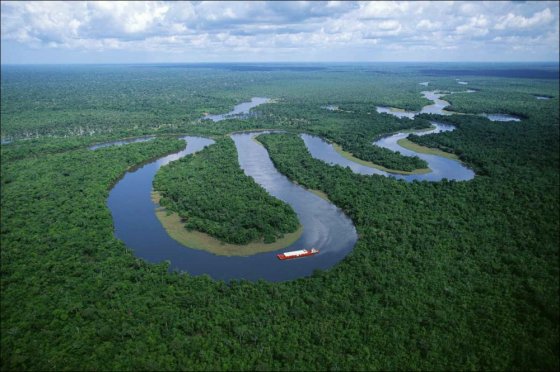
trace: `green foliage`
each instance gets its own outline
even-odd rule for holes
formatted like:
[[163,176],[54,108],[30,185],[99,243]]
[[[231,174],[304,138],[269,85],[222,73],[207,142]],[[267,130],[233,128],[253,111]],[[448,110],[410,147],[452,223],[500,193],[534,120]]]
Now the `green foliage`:
[[[538,151],[542,167],[534,168],[532,163],[520,165],[508,160],[523,157],[525,153],[502,142],[499,149],[489,153],[480,150],[486,144],[480,144],[476,133],[465,132],[461,142],[466,148],[479,150],[465,153],[466,158],[473,159],[501,175],[496,177],[478,177],[472,182],[406,183],[378,176],[361,176],[341,167],[330,167],[310,157],[301,139],[294,135],[269,135],[258,138],[265,144],[277,168],[293,180],[307,187],[324,191],[334,203],[344,209],[356,224],[360,239],[350,258],[345,262],[352,265],[352,273],[358,275],[357,286],[367,293],[377,293],[380,306],[390,313],[396,308],[401,309],[397,326],[393,317],[373,316],[394,332],[401,332],[406,351],[414,350],[414,368],[491,368],[504,369],[531,365],[537,368],[555,368],[558,364],[558,355],[546,353],[543,349],[554,350],[558,342],[558,231],[558,148],[552,153]],[[540,129],[540,136],[555,131],[554,126]],[[461,355],[467,358],[459,365],[451,360]],[[437,364],[445,360],[446,366],[429,365],[428,359]],[[508,138],[512,139],[518,135],[510,129]],[[361,285],[369,280],[372,285]]]
[[338,111],[331,111],[320,108],[318,104],[297,104],[285,102],[274,104],[261,108],[262,116],[259,121],[270,123],[270,127],[279,117],[283,119],[283,126],[299,131],[303,131],[318,135],[332,142],[341,145],[344,150],[363,160],[370,161],[390,169],[409,171],[427,167],[427,163],[417,157],[406,157],[387,149],[371,145],[375,140],[384,135],[401,130],[429,128],[429,122],[422,119],[408,120],[410,119],[401,120],[390,115],[377,113],[373,108],[360,104],[347,104]]
[[[429,102],[418,93],[425,88],[417,85],[418,75],[403,72],[402,68],[383,66],[382,70],[349,66],[324,72],[291,72],[227,71],[219,69],[158,68],[151,66],[72,66],[62,70],[56,66],[38,68],[10,66],[3,68],[2,81],[4,92],[1,97],[2,136],[18,139],[45,136],[97,136],[111,134],[113,138],[188,131],[201,134],[217,134],[245,128],[234,121],[210,124],[199,121],[205,112],[220,113],[229,111],[234,104],[254,96],[267,96],[280,99],[280,103],[266,105],[258,109],[262,114],[258,121],[252,120],[248,128],[285,128],[303,129],[326,137],[361,159],[371,161],[391,169],[410,170],[426,167],[426,162],[416,157],[403,157],[389,150],[370,146],[378,136],[396,130],[417,127],[426,127],[426,123],[413,122],[375,113],[375,105],[388,105],[416,111]],[[351,112],[330,112],[319,107],[332,102]]]
[[[510,177],[508,166],[531,167],[530,172],[539,171],[546,172],[553,166],[559,164],[558,139],[560,137],[558,109],[553,108],[537,112],[521,122],[492,122],[483,117],[464,115],[458,115],[442,117],[437,115],[422,115],[423,117],[446,122],[455,125],[457,129],[451,132],[421,136],[410,135],[409,139],[424,146],[430,147],[457,154],[461,159],[471,165],[477,174],[492,175],[496,177]],[[481,162],[481,159],[493,159],[493,162]]]
[[204,112],[217,113],[226,111],[235,104],[239,96],[229,97],[238,86],[238,82],[224,71],[212,73],[211,79],[201,78],[198,70],[179,70],[142,66],[44,66],[40,67],[20,66],[2,66],[2,82],[3,92],[1,96],[2,124],[2,135],[24,138],[40,135],[89,135],[124,130],[130,131],[149,130],[174,130],[178,126],[201,118]]
[[244,244],[254,241],[264,240],[268,244],[287,233],[294,232],[299,224],[296,214],[290,206],[271,196],[239,168],[235,146],[230,138],[217,139],[217,143],[196,154],[179,160],[161,168],[154,179],[154,189],[162,193],[161,205],[170,210],[177,212],[185,221],[185,227],[207,233],[223,241],[234,244]]
[[[68,135],[84,125],[78,115],[84,113],[95,135],[20,140],[2,147],[0,214],[0,360],[2,370],[185,370],[383,370],[396,369],[451,370],[559,369],[559,244],[558,99],[528,103],[515,112],[528,116],[522,123],[498,123],[475,117],[444,117],[457,126],[457,131],[413,138],[415,142],[455,152],[479,173],[471,182],[408,183],[378,176],[362,176],[311,158],[299,137],[290,134],[261,136],[279,170],[302,185],[321,190],[353,219],[360,237],[352,253],[329,271],[318,271],[311,277],[284,283],[217,282],[206,277],[168,272],[166,264],[150,264],[136,258],[113,234],[113,224],[106,203],[109,189],[128,168],[184,146],[183,142],[170,138],[93,151],[84,148],[103,137],[174,132],[221,135],[234,130],[269,127],[320,134],[342,143],[344,136],[360,128],[369,141],[392,130],[390,122],[403,128],[424,124],[427,116],[415,121],[391,119],[370,111],[378,104],[418,110],[423,104],[417,83],[428,79],[404,68],[384,67],[386,74],[362,70],[307,72],[234,72],[113,66],[85,71],[20,71],[18,76],[2,71],[2,134],[24,139],[26,133]],[[502,79],[469,79],[469,85],[493,92],[480,107],[504,113],[509,105],[500,92],[554,94],[558,82]],[[262,106],[257,118],[202,124],[195,121],[201,111],[223,112],[250,95],[282,97],[281,103]],[[452,78],[429,78],[434,89],[448,89],[457,86]],[[356,113],[356,125],[350,113],[315,109],[330,102]],[[215,151],[227,153],[228,143],[225,139]],[[194,158],[176,167],[190,166]],[[161,107],[156,116],[148,111]],[[463,99],[477,99],[475,93]]]
[[[550,113],[555,111],[555,116],[558,117],[558,80],[541,81],[537,80],[497,79],[469,79],[470,83],[467,87],[476,89],[477,93],[461,94],[453,94],[442,97],[452,104],[447,108],[452,111],[476,114],[485,113],[501,113],[514,115],[524,118],[531,118],[535,119],[542,116],[543,111]],[[535,95],[545,95],[552,98],[549,100],[536,100]],[[545,120],[551,118],[544,117]]]

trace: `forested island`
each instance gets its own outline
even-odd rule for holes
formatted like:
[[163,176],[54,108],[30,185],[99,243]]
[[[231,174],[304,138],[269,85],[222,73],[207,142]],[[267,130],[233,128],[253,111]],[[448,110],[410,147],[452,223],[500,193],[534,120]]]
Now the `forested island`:
[[159,171],[154,181],[154,190],[160,193],[159,204],[169,210],[177,213],[183,221],[185,228],[204,232],[224,242],[241,245],[253,242],[272,243],[286,234],[295,232],[299,225],[296,215],[290,206],[271,196],[240,169],[234,144],[230,138],[220,138],[217,143],[194,155],[169,164]]
[[[559,318],[559,83],[557,75],[541,73],[558,67],[528,64],[519,77],[518,68],[505,65],[360,64],[307,66],[298,70],[292,65],[184,65],[46,66],[2,66],[1,137],[11,142],[1,145],[1,262],[1,370],[157,370],[178,369],[233,370],[518,369],[558,370]],[[160,204],[184,217],[186,226],[209,233],[225,242],[272,241],[299,227],[294,210],[262,190],[240,169],[230,132],[275,128],[285,132],[258,135],[277,170],[298,186],[319,191],[352,220],[359,238],[350,253],[333,266],[290,281],[224,280],[170,269],[170,262],[142,259],[117,237],[107,197],[122,177],[186,146],[179,136],[192,135],[215,138],[216,144],[159,169],[153,187],[164,196]],[[373,146],[375,139],[398,131],[430,128],[430,119],[455,125],[455,131],[408,138],[413,143],[453,154],[477,174],[470,181],[409,182],[379,175],[364,175],[312,158],[299,134],[310,133],[338,145],[356,157],[394,170],[409,171],[425,167],[424,161]],[[447,110],[475,115],[419,115],[411,120],[375,112],[378,105],[417,111],[431,102],[420,95],[427,80],[431,89],[449,92],[465,90],[457,78],[477,93],[449,93]],[[271,97],[275,101],[254,108],[250,117],[213,122],[202,120],[205,112],[222,114],[253,97]],[[154,135],[155,140],[89,150],[90,146],[108,141]],[[518,122],[491,122],[480,113],[514,114],[522,119]],[[485,75],[460,74],[479,69]],[[336,105],[340,110],[325,110],[326,105]]]

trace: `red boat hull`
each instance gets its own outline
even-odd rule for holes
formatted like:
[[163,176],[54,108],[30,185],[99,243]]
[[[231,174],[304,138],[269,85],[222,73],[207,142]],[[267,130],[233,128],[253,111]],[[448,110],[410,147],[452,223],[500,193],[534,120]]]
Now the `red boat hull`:
[[318,253],[318,251],[314,252],[310,250],[300,254],[294,255],[290,255],[286,256],[284,253],[278,254],[277,253],[277,258],[280,260],[287,260],[292,259],[305,257],[314,255]]

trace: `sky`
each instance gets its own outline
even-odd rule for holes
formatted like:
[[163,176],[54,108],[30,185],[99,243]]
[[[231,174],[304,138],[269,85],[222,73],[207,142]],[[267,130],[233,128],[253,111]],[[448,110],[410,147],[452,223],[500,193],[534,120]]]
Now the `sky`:
[[413,2],[289,1],[220,2],[214,1],[170,2],[65,2],[1,1],[1,64],[98,63],[170,63],[193,62],[379,62],[402,61],[429,62],[484,61],[498,62],[559,61],[559,1],[506,1],[502,2],[456,1]]

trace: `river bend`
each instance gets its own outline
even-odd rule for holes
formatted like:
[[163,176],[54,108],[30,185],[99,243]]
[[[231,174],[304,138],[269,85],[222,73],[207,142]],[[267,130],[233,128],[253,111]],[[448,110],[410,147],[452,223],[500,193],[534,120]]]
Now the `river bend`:
[[[243,132],[230,135],[237,148],[240,167],[271,195],[291,205],[303,227],[303,234],[294,244],[275,252],[259,253],[248,257],[230,256],[221,256],[184,246],[170,237],[156,216],[156,207],[151,198],[153,178],[161,166],[199,151],[215,142],[210,139],[191,136],[182,137],[188,144],[182,151],[166,156],[127,173],[110,191],[108,206],[113,216],[115,235],[134,251],[137,256],[151,262],[170,261],[170,269],[187,272],[191,275],[206,274],[217,280],[245,279],[250,280],[285,281],[311,275],[316,269],[328,269],[344,258],[353,248],[357,240],[356,230],[351,220],[336,206],[292,182],[276,170],[265,148],[252,137],[263,132]],[[381,139],[374,144],[399,152],[406,156],[416,155],[427,161],[433,172],[427,174],[409,175],[393,174],[360,165],[344,158],[336,152],[332,146],[320,138],[306,134],[301,135],[312,156],[330,163],[349,167],[358,174],[378,174],[408,181],[419,180],[437,181],[443,179],[466,180],[473,177],[474,173],[459,162],[434,155],[420,154],[400,147],[397,141],[410,133],[397,133]],[[275,253],[312,247],[318,248],[321,253],[309,259],[279,261]],[[454,126],[433,122],[434,128],[428,131],[420,131],[418,135],[454,130]],[[263,100],[253,100],[241,110],[234,110],[236,115],[246,113]],[[434,111],[441,110],[444,106],[434,98]],[[95,148],[102,148],[111,144],[100,144]],[[126,143],[135,142],[129,139]],[[216,120],[224,120],[225,116]],[[118,141],[114,144],[124,144]]]
[[[251,138],[258,133],[242,133],[231,135],[236,145],[241,168],[272,195],[290,204],[294,209],[303,227],[303,234],[295,243],[288,247],[274,252],[256,254],[248,257],[234,257],[220,256],[183,246],[169,236],[157,218],[155,213],[157,206],[151,201],[152,181],[158,169],[169,162],[196,152],[213,143],[212,140],[199,137],[183,137],[187,142],[186,148],[178,153],[166,156],[131,172],[127,172],[121,181],[111,190],[108,202],[113,218],[116,237],[120,239],[140,257],[151,262],[158,262],[169,260],[171,269],[185,271],[192,275],[207,274],[216,279],[228,280],[235,279],[283,281],[311,275],[315,269],[328,269],[337,263],[351,251],[357,240],[357,234],[353,223],[339,208],[301,187],[294,184],[276,170],[264,147]],[[317,247],[322,252],[308,260],[279,261],[276,257],[276,252]]]

